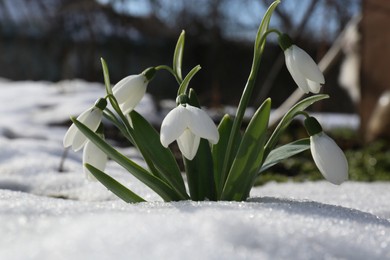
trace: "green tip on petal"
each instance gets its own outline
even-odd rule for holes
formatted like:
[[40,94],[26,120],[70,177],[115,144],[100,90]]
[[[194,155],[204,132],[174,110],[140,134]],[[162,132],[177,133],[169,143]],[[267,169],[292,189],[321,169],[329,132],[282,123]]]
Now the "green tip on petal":
[[281,34],[278,38],[278,42],[283,51],[284,51],[293,45],[293,42],[291,38],[286,34],[285,33]]
[[316,135],[317,134],[323,131],[321,126],[317,120],[316,118],[312,117],[308,117],[304,120],[304,124],[307,131],[310,136]]
[[97,100],[95,104],[95,108],[96,107],[103,111],[106,107],[107,106],[107,102],[106,99],[102,98],[101,98]]
[[154,77],[156,73],[156,69],[153,67],[149,67],[151,68],[148,68],[141,73],[146,77],[148,81],[151,81]]

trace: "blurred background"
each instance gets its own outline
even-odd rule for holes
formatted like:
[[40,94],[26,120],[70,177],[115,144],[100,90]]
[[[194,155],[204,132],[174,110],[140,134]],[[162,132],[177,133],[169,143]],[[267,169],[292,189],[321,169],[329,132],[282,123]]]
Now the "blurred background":
[[[186,30],[186,42],[184,58],[184,66],[187,71],[197,64],[201,65],[203,69],[194,79],[193,85],[202,99],[202,104],[209,106],[218,106],[222,104],[237,104],[250,69],[253,50],[253,41],[263,14],[272,1],[260,0],[123,0],[0,0],[0,76],[14,80],[38,80],[59,81],[65,79],[80,78],[89,81],[102,81],[102,75],[99,57],[105,57],[111,70],[112,81],[116,82],[127,75],[140,72],[147,67],[155,65],[166,64],[171,65],[174,47],[181,30]],[[298,45],[305,49],[318,61],[323,57],[350,20],[361,12],[361,0],[336,1],[332,0],[285,0],[277,9],[272,21],[272,26],[290,34]],[[277,45],[274,38],[270,37],[260,74],[257,91],[254,96],[254,102],[259,103],[271,94],[273,105],[277,106],[296,89],[284,66],[283,54]],[[323,91],[332,94],[334,104],[325,110],[351,113],[356,112],[347,94],[339,86],[337,81],[340,64],[340,60],[327,71],[327,83]],[[159,84],[150,86],[149,91],[158,98],[173,98],[176,92],[176,85],[170,75],[161,75]]]
[[[199,63],[203,68],[192,81],[191,87],[195,89],[203,105],[217,109],[227,105],[236,106],[238,102],[250,70],[255,35],[263,14],[272,0],[94,0],[0,0],[0,77],[18,81],[26,80],[58,82],[67,79],[82,79],[93,82],[103,82],[100,57],[104,57],[109,65],[111,79],[113,83],[128,75],[142,72],[147,67],[164,64],[171,65],[174,47],[181,31],[186,30],[186,44],[184,54],[184,73]],[[356,159],[356,167],[367,173],[368,167],[384,167],[384,175],[388,176],[390,153],[387,145],[390,138],[390,67],[388,63],[390,56],[390,2],[386,0],[284,0],[277,8],[271,22],[271,26],[288,33],[300,47],[306,50],[319,64],[325,75],[326,83],[321,91],[331,95],[330,99],[314,105],[311,109],[321,115],[331,115],[329,121],[335,119],[340,127],[333,133],[346,150],[352,149],[351,161]],[[300,98],[299,93],[292,94],[297,89],[284,64],[284,56],[272,35],[267,43],[252,103],[253,107],[259,104],[268,96],[272,98],[274,110],[282,105],[289,97]],[[156,101],[174,98],[177,90],[176,81],[167,73],[158,73],[158,80],[151,83],[147,90]],[[293,135],[301,135],[298,129]],[[376,153],[383,157],[378,160]]]

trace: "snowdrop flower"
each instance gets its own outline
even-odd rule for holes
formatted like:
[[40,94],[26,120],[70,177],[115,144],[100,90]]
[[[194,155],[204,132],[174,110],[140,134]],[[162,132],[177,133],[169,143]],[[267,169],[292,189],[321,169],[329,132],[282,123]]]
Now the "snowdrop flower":
[[310,147],[313,159],[318,168],[324,177],[326,179],[330,182],[338,185],[347,180],[348,178],[348,163],[346,158],[343,152],[335,142],[335,141],[323,132],[321,127],[316,119],[312,117],[308,117],[305,121],[305,126],[310,136]]
[[[83,165],[88,164],[89,164],[102,171],[104,171],[108,159],[106,154],[102,151],[92,142],[88,140],[84,147],[83,152]],[[85,166],[84,165],[83,169],[87,179],[90,180],[96,180],[95,178]]]
[[[107,101],[104,99],[99,99],[94,106],[88,109],[76,118],[79,121],[93,131],[96,131],[99,126],[101,122],[103,111],[107,104]],[[73,151],[78,151],[85,145],[87,141],[87,137],[80,131],[78,129],[73,123],[66,133],[64,137],[63,142],[64,147],[72,146]]]
[[131,75],[124,78],[117,83],[113,88],[113,93],[119,104],[124,114],[127,114],[132,111],[135,107],[141,100],[144,95],[145,95],[148,83],[153,77],[155,73],[155,68],[149,68],[142,73],[137,75]]
[[310,92],[315,93],[319,93],[321,86],[325,81],[323,74],[320,70],[317,65],[311,57],[303,50],[297,46],[293,44],[289,36],[285,34],[279,35],[279,43],[282,49],[284,50],[286,66],[291,75],[298,86],[306,94]]
[[163,146],[166,147],[176,139],[179,147],[179,148],[184,157],[190,160],[194,158],[197,152],[201,138],[208,139],[213,144],[217,143],[219,139],[219,133],[212,119],[202,110],[188,104],[179,104],[178,106],[169,112],[162,122],[160,140]]

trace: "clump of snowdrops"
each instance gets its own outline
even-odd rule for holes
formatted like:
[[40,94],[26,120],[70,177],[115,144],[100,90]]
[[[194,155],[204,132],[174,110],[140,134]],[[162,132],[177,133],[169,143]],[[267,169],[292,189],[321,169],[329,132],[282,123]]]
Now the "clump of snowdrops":
[[[255,40],[253,61],[248,80],[244,88],[235,116],[225,115],[217,126],[200,105],[194,90],[189,87],[191,80],[201,68],[198,64],[185,76],[182,72],[182,63],[185,33],[181,34],[175,48],[172,67],[165,65],[151,67],[136,75],[127,76],[112,87],[107,66],[102,58],[102,64],[106,90],[106,96],[101,98],[90,108],[76,118],[72,118],[73,123],[64,137],[64,147],[70,146],[76,151],[83,148],[83,163],[86,174],[94,177],[115,194],[126,202],[142,202],[146,200],[104,172],[108,157],[115,161],[156,193],[165,201],[194,200],[198,201],[211,200],[243,201],[248,198],[255,181],[265,170],[284,159],[310,149],[315,163],[322,174],[330,183],[339,184],[348,179],[348,165],[344,154],[334,141],[325,134],[317,120],[304,111],[310,104],[329,97],[325,95],[312,95],[295,104],[284,116],[271,134],[267,131],[272,99],[266,99],[254,114],[245,130],[241,132],[243,117],[254,87],[267,36],[272,33],[277,34],[280,46],[285,55],[286,66],[298,87],[306,93],[319,93],[321,85],[325,83],[324,77],[317,65],[307,53],[295,45],[287,34],[268,28],[272,13],[280,1],[275,1],[270,5],[263,18]],[[164,117],[159,134],[134,108],[139,103],[146,91],[148,83],[152,80],[158,80],[158,73],[162,70],[168,71],[177,80],[178,88],[176,101],[177,106]],[[124,155],[104,140],[102,116],[112,122],[138,151],[146,162],[147,167],[143,167]],[[299,115],[305,115],[305,124],[309,137],[281,146],[277,147],[279,137],[293,119]],[[176,140],[183,157],[186,177],[185,179],[169,147]],[[106,105],[109,101],[111,108]]]

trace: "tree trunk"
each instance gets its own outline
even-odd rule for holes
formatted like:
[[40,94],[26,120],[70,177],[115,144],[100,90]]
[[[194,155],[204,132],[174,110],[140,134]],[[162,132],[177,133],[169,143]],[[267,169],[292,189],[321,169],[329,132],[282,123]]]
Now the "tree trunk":
[[[361,78],[361,101],[360,105],[361,125],[361,130],[362,136],[366,138],[366,141],[371,141],[375,139],[370,132],[370,123],[375,116],[379,117],[378,113],[374,113],[379,98],[386,90],[390,90],[390,27],[390,18],[389,14],[390,8],[390,1],[386,0],[363,0],[363,16],[361,25],[362,39],[362,55]],[[383,118],[373,121],[386,123],[390,118]],[[390,133],[389,129],[385,129],[386,132]]]

